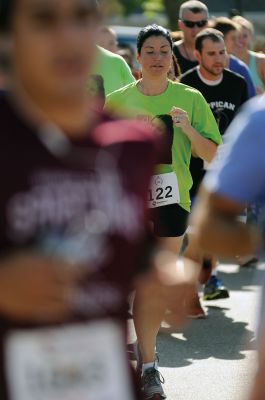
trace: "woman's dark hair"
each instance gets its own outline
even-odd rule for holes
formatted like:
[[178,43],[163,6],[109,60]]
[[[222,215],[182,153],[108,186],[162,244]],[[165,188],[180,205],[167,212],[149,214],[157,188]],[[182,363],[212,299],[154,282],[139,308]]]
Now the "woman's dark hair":
[[15,0],[0,0],[0,33],[8,33],[10,30],[11,26],[11,22],[12,14],[14,10]]
[[172,58],[172,60],[174,72],[176,78],[177,78],[181,75],[181,71],[180,66],[177,59],[175,55],[173,53]]
[[167,39],[172,50],[173,44],[170,32],[168,30],[161,26],[154,24],[153,25],[149,25],[141,29],[138,35],[137,40],[137,51],[139,55],[140,53],[144,43],[149,37],[154,36],[162,36]]
[[165,130],[166,135],[164,137],[164,147],[159,157],[159,160],[157,160],[159,164],[171,164],[172,162],[172,151],[171,151],[173,143],[174,133],[174,128],[173,121],[171,116],[167,114],[162,114],[164,115],[157,115],[155,118],[159,119],[164,124],[163,126]]

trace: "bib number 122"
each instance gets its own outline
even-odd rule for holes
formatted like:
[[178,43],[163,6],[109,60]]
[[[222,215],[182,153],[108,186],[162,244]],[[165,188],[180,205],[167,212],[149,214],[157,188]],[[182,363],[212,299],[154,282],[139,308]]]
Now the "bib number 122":
[[148,191],[148,203],[150,208],[154,208],[166,205],[174,204],[179,203],[180,199],[178,184],[177,178],[175,172],[162,174],[154,175],[151,180],[151,184]]
[[173,197],[172,192],[172,187],[170,186],[168,186],[164,188],[160,187],[156,188],[155,193],[156,191],[156,195],[155,198],[153,198],[154,194],[152,190],[149,189],[149,201],[154,201],[160,200],[169,199]]

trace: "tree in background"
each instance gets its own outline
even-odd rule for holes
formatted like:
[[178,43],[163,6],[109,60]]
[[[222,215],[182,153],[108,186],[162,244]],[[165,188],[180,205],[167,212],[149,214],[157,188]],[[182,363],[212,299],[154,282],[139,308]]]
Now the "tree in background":
[[178,24],[177,24],[179,12],[179,9],[182,3],[187,0],[161,0],[163,3],[166,15],[168,19],[168,25],[171,30],[173,30],[173,31],[178,29]]
[[144,10],[143,6],[146,2],[146,0],[99,0],[99,2],[102,8],[103,12],[104,15],[109,16],[113,16],[122,15],[127,18],[130,14],[135,13],[139,13],[144,12]]
[[180,6],[185,0],[110,0],[99,0],[103,7],[105,15],[118,15],[120,14],[126,17],[133,13],[140,12],[145,13],[150,16],[159,13],[164,12],[168,20],[168,27],[172,30],[177,30],[177,24],[179,8]]
[[103,15],[107,17],[111,16],[120,15],[124,15],[124,10],[120,1],[121,0],[110,0],[112,1],[106,0],[99,0],[99,3],[101,8],[103,12]]

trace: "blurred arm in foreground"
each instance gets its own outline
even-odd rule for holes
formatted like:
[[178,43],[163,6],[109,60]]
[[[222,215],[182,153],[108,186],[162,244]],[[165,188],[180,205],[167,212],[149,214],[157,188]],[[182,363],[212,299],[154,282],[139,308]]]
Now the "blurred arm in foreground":
[[[264,254],[265,211],[265,162],[264,155],[265,137],[264,132],[261,128],[265,122],[264,96],[261,96],[248,104],[233,122],[226,134],[226,141],[219,158],[215,163],[212,170],[206,175],[191,217],[192,223],[195,227],[198,244],[206,251],[212,252],[219,256],[230,257],[237,255],[247,255],[259,251]],[[250,400],[260,400],[265,398],[265,389],[263,379],[265,371],[265,352],[264,315],[261,315],[259,338],[259,366]],[[257,215],[258,226],[241,223],[238,219],[246,204],[254,204]]]

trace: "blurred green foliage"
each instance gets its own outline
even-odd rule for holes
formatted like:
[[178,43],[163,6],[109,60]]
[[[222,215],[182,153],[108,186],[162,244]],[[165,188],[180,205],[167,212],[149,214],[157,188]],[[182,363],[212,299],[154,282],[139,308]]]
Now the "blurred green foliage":
[[158,13],[163,13],[167,16],[168,22],[168,27],[173,30],[177,30],[178,11],[180,6],[185,0],[101,0],[102,3],[105,10],[106,14],[111,15],[116,15],[118,14],[123,15],[126,17],[133,13],[144,13],[149,16],[149,17]]

